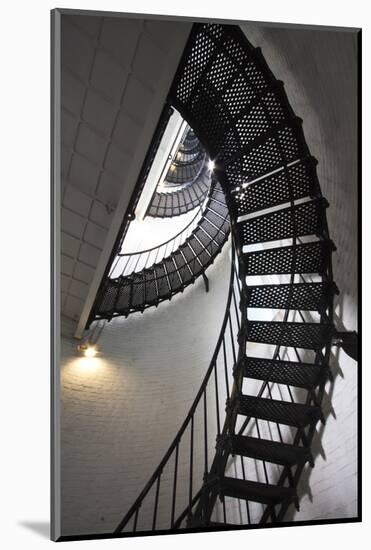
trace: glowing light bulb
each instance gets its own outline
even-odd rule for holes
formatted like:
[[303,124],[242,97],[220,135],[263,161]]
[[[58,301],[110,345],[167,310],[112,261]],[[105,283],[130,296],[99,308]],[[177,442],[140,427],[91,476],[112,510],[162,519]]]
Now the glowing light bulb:
[[212,171],[214,170],[215,166],[215,162],[213,160],[209,160],[208,165],[209,170]]
[[86,357],[89,358],[93,358],[97,354],[97,350],[95,346],[94,345],[86,344],[81,344],[78,346],[78,350]]
[[88,346],[84,352],[85,357],[95,357],[95,356],[97,352],[96,348],[93,346]]

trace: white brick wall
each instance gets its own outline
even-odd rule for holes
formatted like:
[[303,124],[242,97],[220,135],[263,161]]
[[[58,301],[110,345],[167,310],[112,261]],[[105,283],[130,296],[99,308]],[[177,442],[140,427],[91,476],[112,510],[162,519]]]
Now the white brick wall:
[[[225,252],[210,271],[210,293],[206,294],[201,280],[181,295],[153,310],[111,323],[104,331],[100,343],[102,355],[93,361],[97,369],[86,367],[86,360],[77,358],[74,341],[64,339],[62,349],[63,411],[62,424],[62,486],[63,533],[74,534],[112,530],[134,500],[164,453],[185,416],[199,386],[211,355],[223,314],[228,273],[228,261]],[[331,235],[339,250],[334,256],[334,276],[341,291],[336,307],[337,323],[349,330],[356,329],[357,304],[356,299],[356,229],[357,225],[355,163],[355,120],[354,39],[352,35],[326,34],[325,41],[320,31],[295,31],[246,27],[246,33],[255,45],[261,45],[268,62],[276,76],[284,81],[287,93],[296,113],[304,119],[304,131],[311,150],[319,161],[319,177],[324,194],[330,202],[328,213]],[[357,365],[341,351],[330,360],[336,381],[327,385],[324,407],[327,418],[326,427],[318,426],[318,434],[314,442],[316,464],[300,483],[301,511],[290,516],[295,520],[322,519],[356,515],[357,438],[356,429]],[[166,348],[159,345],[163,338]]]
[[[109,254],[126,210],[181,55],[190,27],[189,23],[175,22],[170,25],[147,19],[62,15],[62,85],[61,136],[62,148],[61,180],[61,230],[62,234],[61,277],[61,313],[70,320],[77,322],[82,314],[81,325],[85,325],[89,300],[94,298],[97,282],[106,265],[107,249]],[[164,44],[163,32],[167,32],[167,40]]]
[[[284,82],[286,92],[296,114],[302,118],[305,136],[311,152],[318,160],[318,173],[322,191],[330,204],[327,212],[330,235],[337,247],[337,251],[333,256],[334,278],[340,290],[340,296],[336,298],[335,319],[336,326],[345,330],[357,330],[357,147],[356,120],[356,36],[352,33],[341,33],[334,31],[283,29],[244,25],[245,34],[254,46],[260,46],[269,66],[276,77]],[[327,384],[324,405],[325,414],[329,412],[325,428],[318,424],[314,446],[322,452],[316,456],[316,464],[313,470],[309,468],[307,476],[303,476],[299,491],[302,496],[300,513],[291,512],[294,519],[300,520],[354,517],[357,511],[357,364],[342,351],[332,356],[331,361],[332,372],[336,375],[334,384]],[[310,492],[306,489],[309,481]]]
[[[100,356],[92,360],[78,357],[75,340],[62,338],[62,515],[62,534],[92,533],[112,531],[134,501],[164,454],[180,427],[196,394],[208,366],[214,349],[224,313],[229,279],[229,245],[223,251],[209,270],[210,291],[206,294],[202,278],[171,301],[162,303],[159,307],[129,316],[127,320],[119,318],[106,325],[99,340]],[[180,463],[187,458],[180,456]],[[202,460],[194,460],[201,466]]]

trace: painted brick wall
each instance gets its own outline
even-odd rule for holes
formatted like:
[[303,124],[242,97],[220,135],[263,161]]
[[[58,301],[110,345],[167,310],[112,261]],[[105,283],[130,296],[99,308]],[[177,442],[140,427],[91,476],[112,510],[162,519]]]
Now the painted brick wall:
[[[327,212],[330,234],[338,250],[333,256],[334,278],[340,290],[340,294],[335,303],[335,323],[338,328],[346,330],[357,330],[357,189],[356,68],[356,38],[353,32],[341,33],[335,31],[284,29],[244,25],[243,30],[254,46],[260,46],[269,66],[277,78],[284,82],[286,92],[296,114],[302,118],[305,136],[312,154],[318,159],[318,173],[322,191],[330,204]],[[302,496],[300,513],[291,512],[291,517],[298,520],[319,519],[355,516],[357,507],[357,364],[342,351],[332,356],[331,365],[336,381],[327,385],[324,403],[324,411],[327,418],[325,427],[319,425],[314,443],[316,451],[316,464],[313,470],[309,468],[300,484],[299,491]]]
[[[62,533],[73,534],[112,531],[135,499],[159,462],[179,429],[197,392],[211,358],[224,314],[229,280],[229,246],[226,247],[209,270],[210,292],[206,293],[202,278],[171,301],[162,303],[159,307],[129,316],[127,320],[118,318],[106,326],[99,340],[100,356],[93,359],[79,358],[76,352],[76,341],[62,338]],[[165,491],[170,482],[169,478],[163,485]],[[202,461],[195,457],[195,462],[201,465]]]
[[[214,346],[224,310],[229,259],[225,251],[210,270],[211,293],[206,294],[201,280],[170,303],[166,302],[157,309],[134,315],[127,320],[114,320],[104,331],[100,342],[101,356],[88,365],[85,359],[76,358],[74,341],[63,339],[62,374],[63,382],[62,465],[63,533],[74,534],[112,530],[136,497],[162,456],[184,418],[202,379]],[[245,27],[246,34],[255,45],[260,45],[274,73],[285,82],[285,88],[296,113],[303,118],[305,134],[312,153],[319,159],[319,176],[323,192],[331,204],[328,213],[331,236],[339,249],[334,256],[334,275],[341,292],[335,308],[337,326],[350,330],[357,330],[356,236],[357,224],[356,196],[355,85],[355,44],[353,36],[335,33],[325,39],[319,30],[307,32]],[[327,385],[324,405],[326,426],[319,425],[315,442],[316,466],[303,477],[299,490],[302,496],[300,513],[292,512],[291,517],[298,520],[350,517],[356,513],[357,456],[356,411],[357,364],[340,351],[330,359],[336,382]],[[164,334],[167,348],[158,346]]]

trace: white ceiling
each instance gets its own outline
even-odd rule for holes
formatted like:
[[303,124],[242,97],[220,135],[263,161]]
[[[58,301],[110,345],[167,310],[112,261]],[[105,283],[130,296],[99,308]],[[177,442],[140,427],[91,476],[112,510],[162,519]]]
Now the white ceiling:
[[61,119],[62,131],[61,176],[61,308],[64,331],[70,334],[81,335],[134,187],[135,185],[190,30],[190,24],[184,23],[115,17],[78,16],[63,14],[62,19],[62,107]]

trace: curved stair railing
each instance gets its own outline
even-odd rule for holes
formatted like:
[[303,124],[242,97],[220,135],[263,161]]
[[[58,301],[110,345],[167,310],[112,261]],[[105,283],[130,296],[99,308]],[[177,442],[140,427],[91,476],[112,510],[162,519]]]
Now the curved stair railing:
[[[221,419],[223,405],[233,383],[232,367],[236,360],[237,341],[236,337],[239,327],[239,314],[238,307],[240,284],[236,266],[234,248],[232,247],[229,286],[225,312],[214,352],[202,383],[182,425],[161,461],[136,500],[118,526],[115,532],[120,533],[126,530],[133,532],[175,529],[189,515],[188,510],[194,508],[200,497],[203,477],[207,475],[211,453],[215,439],[221,432]],[[165,493],[161,490],[166,487]]]
[[195,179],[184,185],[177,186],[170,190],[164,191],[156,190],[146,212],[146,216],[165,218],[178,216],[186,213],[196,208],[203,203],[209,191],[211,178],[209,169],[205,158],[200,171]]
[[197,210],[195,214],[187,224],[179,232],[160,244],[144,250],[122,253],[118,253],[109,275],[113,279],[118,276],[125,277],[148,268],[162,260],[177,250],[186,240],[192,234],[203,214],[202,204]]
[[[233,241],[236,249],[240,287],[238,328],[234,335],[238,343],[232,363],[233,385],[228,393],[224,426],[218,433],[216,449],[211,462],[208,452],[202,484],[177,518],[172,514],[170,528],[198,528],[283,521],[289,506],[299,507],[298,483],[304,467],[314,465],[311,445],[318,421],[325,422],[321,407],[325,384],[331,377],[329,363],[332,341],[335,331],[333,323],[333,299],[337,289],[332,276],[332,253],[335,248],[329,236],[325,210],[328,205],[322,196],[316,172],[316,161],[310,154],[299,119],[291,109],[282,82],[277,81],[267,65],[259,48],[252,47],[238,26],[195,23],[168,98],[192,128],[215,164],[215,174],[223,189],[230,214]],[[190,456],[188,481],[193,489],[192,469],[196,464]],[[154,531],[158,512],[158,488],[155,493]],[[120,533],[129,519],[128,514],[116,529]],[[160,485],[160,469],[152,480]]]
[[[206,270],[214,261],[228,238],[230,227],[228,210],[221,187],[215,180],[211,185],[207,202],[202,211],[202,215],[190,235],[178,248],[159,261],[155,260],[153,264],[138,271],[140,257],[145,258],[145,251],[136,257],[137,265],[129,275],[125,275],[125,270],[117,277],[108,277],[103,281],[100,293],[94,307],[94,319],[111,319],[117,316],[126,316],[135,311],[143,311],[148,308],[170,299],[179,292],[183,292],[186,287],[195,282],[196,278],[204,274]],[[112,273],[117,265],[115,261]],[[120,260],[120,253],[116,258]]]

